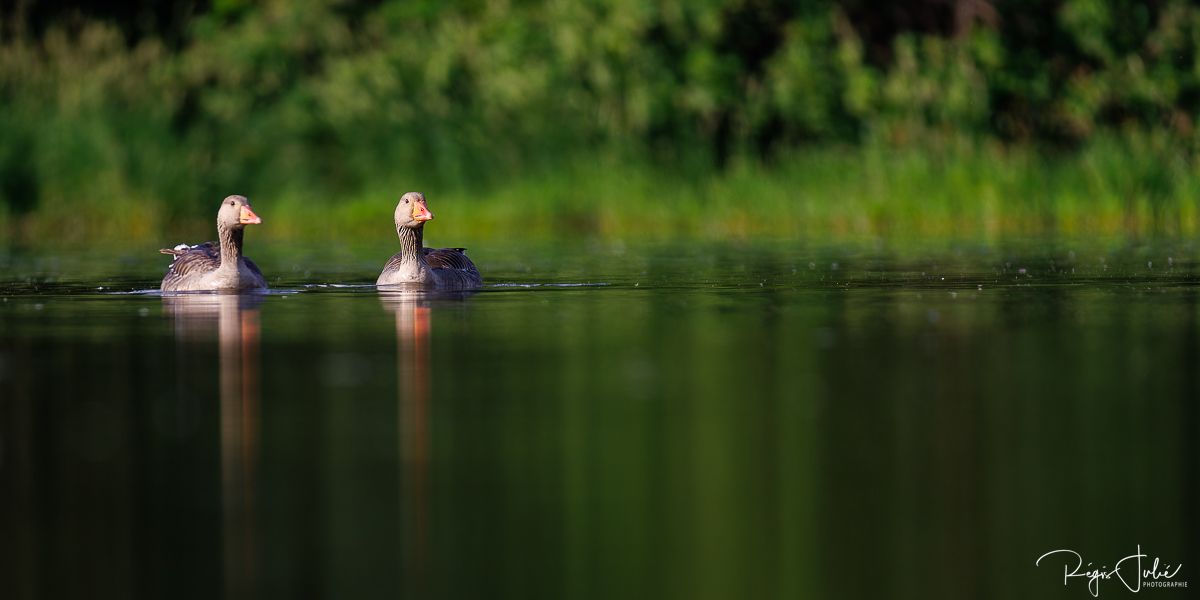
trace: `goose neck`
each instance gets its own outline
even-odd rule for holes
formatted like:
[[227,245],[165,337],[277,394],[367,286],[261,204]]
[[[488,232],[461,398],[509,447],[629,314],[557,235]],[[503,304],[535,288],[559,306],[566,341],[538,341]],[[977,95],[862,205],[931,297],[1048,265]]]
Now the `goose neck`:
[[237,265],[242,253],[244,230],[241,228],[232,228],[219,224],[218,229],[221,259],[221,267],[237,269]]
[[406,262],[423,262],[423,227],[410,228],[408,227],[397,227],[397,233],[400,241],[401,249],[401,253]]

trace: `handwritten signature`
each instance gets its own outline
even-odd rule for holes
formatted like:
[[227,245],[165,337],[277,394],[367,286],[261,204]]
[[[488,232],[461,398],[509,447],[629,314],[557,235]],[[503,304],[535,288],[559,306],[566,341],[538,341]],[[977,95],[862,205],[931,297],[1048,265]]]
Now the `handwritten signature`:
[[1035,561],[1035,566],[1039,566],[1042,561],[1054,555],[1062,555],[1066,560],[1063,564],[1063,583],[1065,587],[1072,578],[1086,578],[1089,592],[1094,598],[1099,596],[1101,581],[1116,579],[1131,592],[1139,592],[1145,583],[1145,587],[1187,587],[1184,581],[1163,585],[1156,582],[1172,580],[1179,572],[1182,566],[1162,562],[1156,556],[1148,568],[1143,568],[1143,560],[1151,557],[1142,552],[1139,543],[1136,553],[1122,558],[1115,563],[1111,569],[1106,565],[1093,569],[1093,562],[1088,562],[1085,567],[1083,558],[1079,553],[1068,549],[1058,549],[1045,553]]

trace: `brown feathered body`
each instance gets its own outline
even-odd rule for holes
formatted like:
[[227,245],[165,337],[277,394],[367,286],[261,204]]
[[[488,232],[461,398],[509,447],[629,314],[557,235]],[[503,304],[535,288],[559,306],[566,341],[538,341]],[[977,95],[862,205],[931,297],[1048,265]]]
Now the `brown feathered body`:
[[401,249],[387,261],[376,283],[380,286],[413,285],[427,288],[448,289],[474,289],[482,286],[482,277],[473,262],[466,256],[464,248],[424,248],[423,243],[423,229],[425,222],[432,219],[433,215],[428,210],[424,196],[418,192],[409,192],[402,197],[396,209],[394,221]]
[[482,286],[482,277],[474,264],[465,254],[466,248],[426,248],[421,245],[422,229],[398,228],[402,249],[389,259],[377,280],[377,285],[396,285],[411,284],[444,289],[472,289]]
[[211,241],[199,245],[178,247],[171,249],[160,249],[161,253],[175,256],[162,281],[161,290],[166,291],[252,290],[268,288],[266,280],[258,266],[250,259],[243,257],[238,258],[233,269],[222,269],[222,261],[218,243]]
[[161,290],[165,292],[186,291],[213,291],[228,290],[235,291],[268,289],[267,283],[258,267],[242,253],[245,224],[261,224],[261,219],[253,213],[246,198],[235,194],[224,199],[217,219],[218,241],[189,246],[185,244],[159,251],[174,257],[161,283]]

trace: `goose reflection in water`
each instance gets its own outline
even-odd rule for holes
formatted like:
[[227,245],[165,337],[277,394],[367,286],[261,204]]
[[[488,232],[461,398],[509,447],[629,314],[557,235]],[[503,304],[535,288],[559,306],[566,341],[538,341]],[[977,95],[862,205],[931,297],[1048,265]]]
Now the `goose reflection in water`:
[[401,524],[403,535],[402,577],[407,592],[423,598],[428,594],[430,542],[430,500],[431,420],[430,403],[432,380],[430,345],[433,309],[446,306],[447,302],[462,301],[475,292],[465,291],[428,291],[416,288],[380,290],[379,295],[383,307],[394,314],[397,340],[398,417],[401,495]]
[[181,347],[180,356],[187,360],[189,347],[210,345],[215,332],[219,349],[220,438],[225,591],[227,597],[249,597],[254,595],[257,577],[256,556],[255,497],[258,455],[260,396],[260,314],[261,296],[250,294],[190,294],[163,296],[164,310],[173,318],[177,342]]

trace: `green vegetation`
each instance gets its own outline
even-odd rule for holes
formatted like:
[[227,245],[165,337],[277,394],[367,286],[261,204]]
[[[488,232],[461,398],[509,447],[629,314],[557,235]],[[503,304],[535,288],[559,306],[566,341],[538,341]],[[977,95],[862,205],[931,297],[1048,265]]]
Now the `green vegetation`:
[[446,218],[440,226],[446,233],[488,236],[514,231],[642,235],[999,235],[1019,233],[1200,233],[1196,211],[1200,97],[1200,9],[1184,2],[898,2],[889,12],[855,0],[790,2],[768,0],[533,2],[220,1],[203,11],[181,0],[108,13],[25,2],[0,12],[0,224],[18,238],[160,237],[166,231],[208,222],[217,200],[229,192],[249,194],[267,217],[275,236],[375,230],[401,191],[422,188]]

